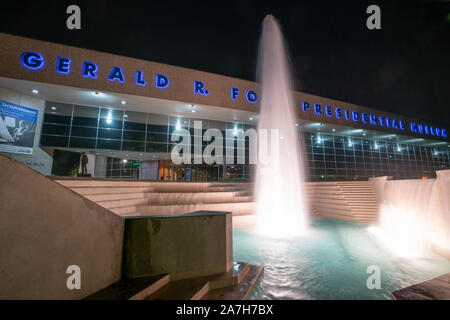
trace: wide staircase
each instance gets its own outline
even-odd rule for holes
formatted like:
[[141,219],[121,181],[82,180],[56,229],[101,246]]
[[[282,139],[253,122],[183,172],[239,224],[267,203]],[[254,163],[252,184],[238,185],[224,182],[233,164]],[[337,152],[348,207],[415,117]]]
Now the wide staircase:
[[252,197],[248,191],[237,183],[206,183],[184,182],[146,182],[124,181],[92,180],[54,180],[62,185],[121,216],[156,215],[180,214],[202,210],[221,211],[228,211],[236,215],[252,214],[254,210],[254,203]]
[[306,192],[313,214],[326,217],[356,222],[369,222],[376,221],[378,217],[378,205],[373,188],[370,181],[341,181],[339,182],[311,182],[306,184]]
[[[221,211],[227,211],[232,212],[234,216],[254,214],[255,206],[251,190],[251,184],[239,183],[154,182],[91,180],[54,180],[75,192],[122,216],[157,215],[180,214],[202,210]],[[369,181],[343,181],[339,182],[309,182],[305,184],[305,189],[312,215],[356,222],[369,222],[376,221],[378,216],[378,206],[373,187]]]

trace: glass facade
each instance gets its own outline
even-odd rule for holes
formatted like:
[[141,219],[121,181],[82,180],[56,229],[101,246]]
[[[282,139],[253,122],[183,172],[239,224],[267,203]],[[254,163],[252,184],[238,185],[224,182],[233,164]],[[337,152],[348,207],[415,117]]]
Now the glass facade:
[[[115,150],[154,153],[170,153],[176,142],[171,141],[172,132],[182,128],[191,132],[191,144],[195,148],[194,120],[202,120],[202,134],[209,128],[219,129],[225,138],[225,130],[240,131],[255,127],[246,124],[178,117],[156,114],[129,111],[104,107],[95,107],[47,102],[40,144],[44,146],[79,149]],[[385,141],[308,132],[303,132],[303,136],[307,161],[307,175],[311,181],[356,180],[365,180],[370,177],[387,175],[399,179],[430,177],[435,176],[435,171],[450,168],[450,153],[448,148],[435,148]],[[189,168],[189,174],[193,180],[249,179],[253,166],[248,164],[222,165],[183,165]],[[239,135],[228,140],[224,138],[223,145],[225,153],[227,146],[232,146],[235,151],[235,163],[245,160],[238,157],[239,151],[244,151],[246,164],[248,161],[248,140]],[[176,171],[178,176],[184,176],[188,174],[179,170],[179,166],[160,162],[160,168],[167,168],[169,177],[174,177]],[[122,165],[119,160],[109,160],[108,168],[115,168],[122,173],[119,175],[113,174],[114,169],[109,176],[123,176],[123,170],[119,170],[117,166]],[[211,142],[200,140],[203,149]],[[133,168],[127,176],[132,177],[137,175]]]
[[393,142],[351,137],[314,133],[304,133],[306,152],[308,160],[309,176],[312,181],[333,180],[366,180],[371,177],[380,176],[392,176],[396,179],[404,179],[428,177],[435,177],[435,171],[450,168],[450,154],[449,150]]

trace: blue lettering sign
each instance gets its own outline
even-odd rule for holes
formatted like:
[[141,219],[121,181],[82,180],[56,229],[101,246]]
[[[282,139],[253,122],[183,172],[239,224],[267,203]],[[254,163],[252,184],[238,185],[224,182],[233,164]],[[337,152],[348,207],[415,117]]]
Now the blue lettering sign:
[[32,70],[36,70],[41,69],[44,65],[44,59],[42,55],[36,52],[33,52],[29,51],[31,52],[26,52],[21,55],[21,61],[23,65],[27,68]]
[[361,118],[363,123],[368,123],[368,117],[367,113],[361,113]]
[[423,134],[424,130],[423,132],[423,125],[422,124],[418,124],[418,129],[419,133]]
[[430,126],[430,131],[431,135],[435,136],[435,128],[432,126]]
[[108,78],[108,80],[112,81],[116,81],[116,80],[122,83],[126,82],[125,81],[122,69],[119,67],[114,67],[111,72]]
[[325,112],[326,116],[331,117],[332,113],[331,112],[331,107],[327,105],[325,108]]
[[344,112],[345,119],[348,120],[350,119],[350,115],[349,110],[345,109]]
[[236,100],[237,96],[238,98],[239,93],[239,89],[234,87],[232,87],[231,90],[231,98],[232,100]]
[[437,128],[435,128],[436,136],[441,136],[441,132],[440,128],[435,127]]
[[137,72],[136,70],[136,85],[143,86],[147,85],[146,84],[146,80],[145,82],[143,72],[138,70]]
[[204,85],[203,82],[195,80],[194,81],[194,92],[195,94],[204,95],[209,95],[209,94],[208,90],[206,90]]
[[314,110],[315,114],[320,115],[322,115],[321,107],[320,104],[314,104]]
[[352,117],[353,121],[357,122],[358,120],[359,122],[359,113],[356,111],[352,111]]
[[257,102],[257,96],[255,92],[251,90],[246,92],[246,98],[248,102],[253,103]]
[[167,76],[160,74],[156,74],[155,80],[155,84],[156,88],[163,89],[167,88],[170,84],[169,78]]
[[98,69],[97,65],[95,63],[89,62],[84,62],[83,64],[82,75],[85,77],[90,78],[97,79],[97,75],[96,73]]
[[336,118],[341,119],[342,115],[341,110],[338,106],[337,108],[336,106],[335,111]]
[[403,125],[403,121],[401,120],[398,121],[400,129],[403,130],[405,129]]
[[70,72],[71,63],[71,59],[63,57],[58,57],[57,59],[56,70],[58,73],[65,74],[69,74]]
[[309,110],[309,103],[305,101],[302,101],[302,108],[303,112],[307,112],[305,111]]
[[377,119],[376,115],[370,114],[369,118],[371,126],[372,125],[377,125]]
[[382,116],[378,116],[379,124],[380,126],[384,126],[384,117]]
[[396,119],[392,119],[392,128],[394,129],[398,129],[397,120]]
[[445,129],[441,129],[441,133],[442,137],[447,138],[448,137],[447,130]]
[[411,132],[415,132],[416,134],[417,131],[416,124],[412,122],[410,124],[410,128]]

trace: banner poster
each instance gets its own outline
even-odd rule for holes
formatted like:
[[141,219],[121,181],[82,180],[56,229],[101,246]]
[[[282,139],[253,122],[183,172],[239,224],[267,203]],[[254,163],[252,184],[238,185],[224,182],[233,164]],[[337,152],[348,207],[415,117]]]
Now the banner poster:
[[32,154],[37,121],[38,111],[36,110],[20,106],[3,101],[0,100],[0,152],[16,153],[23,154]]

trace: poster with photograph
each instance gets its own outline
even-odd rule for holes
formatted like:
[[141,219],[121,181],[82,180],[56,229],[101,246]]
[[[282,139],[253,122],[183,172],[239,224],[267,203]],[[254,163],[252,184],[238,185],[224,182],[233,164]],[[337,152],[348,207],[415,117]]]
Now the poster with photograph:
[[13,104],[0,100],[0,152],[4,152],[26,154],[32,154],[38,111],[33,109],[28,108]]

